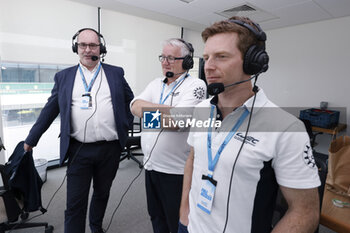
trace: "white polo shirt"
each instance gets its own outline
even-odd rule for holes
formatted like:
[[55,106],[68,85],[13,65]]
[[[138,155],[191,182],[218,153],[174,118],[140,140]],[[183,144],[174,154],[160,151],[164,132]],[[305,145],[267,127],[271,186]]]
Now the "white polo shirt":
[[[184,170],[184,166],[190,150],[188,143],[187,145],[188,130],[171,130],[167,129],[154,131],[145,129],[143,128],[141,138],[141,145],[144,156],[145,169],[171,174],[183,174]],[[169,85],[164,85],[163,98],[164,99],[176,84],[177,86],[163,104],[176,107],[193,107],[204,99],[206,98],[206,86],[203,80],[197,78],[193,78],[189,74],[181,83],[181,79],[186,75],[184,74]],[[154,103],[159,104],[160,99],[163,88],[163,78],[158,78],[149,83],[145,90],[131,102],[130,107],[136,99],[140,99]]]
[[[225,224],[231,173],[233,169],[232,185],[229,200],[229,214],[226,232],[232,233],[267,232],[271,225],[270,219],[275,201],[273,196],[279,185],[291,188],[302,189],[319,187],[320,183],[316,166],[314,162],[308,136],[303,123],[290,114],[284,111],[268,100],[261,88],[257,95],[247,139],[234,167],[234,163],[246,132],[249,115],[245,118],[243,123],[224,149],[216,165],[213,176],[217,184],[210,215],[197,207],[197,201],[200,195],[202,175],[208,175],[207,132],[191,129],[187,142],[194,147],[194,159],[192,181],[189,197],[190,209],[188,229],[190,233],[206,232],[215,233],[222,233]],[[246,109],[250,111],[254,97],[250,97],[242,106],[231,113],[222,122],[222,127],[213,130],[212,137],[212,153],[214,157],[229,131]],[[207,119],[210,115],[211,100],[206,100],[196,106],[193,117],[200,119]]]

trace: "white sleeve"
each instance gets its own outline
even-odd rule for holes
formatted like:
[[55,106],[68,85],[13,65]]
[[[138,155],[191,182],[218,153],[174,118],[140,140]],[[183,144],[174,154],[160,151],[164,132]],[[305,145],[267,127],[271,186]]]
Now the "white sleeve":
[[183,93],[179,102],[176,106],[177,107],[189,107],[194,106],[202,101],[207,98],[206,97],[207,89],[205,84],[203,80],[195,78],[189,86],[185,93]]
[[310,143],[309,138],[306,132],[302,129],[297,129],[297,123],[296,123],[293,130],[289,129],[288,132],[282,133],[278,140],[276,144],[276,154],[272,165],[274,168],[278,184],[286,187],[299,189],[314,188],[320,186],[320,180],[318,174],[318,170],[313,157],[312,150]]

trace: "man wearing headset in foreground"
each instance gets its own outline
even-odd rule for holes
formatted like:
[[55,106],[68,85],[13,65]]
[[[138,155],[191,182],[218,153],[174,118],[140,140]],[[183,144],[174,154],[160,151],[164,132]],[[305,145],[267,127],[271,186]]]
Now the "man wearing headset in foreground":
[[[171,128],[166,128],[162,125],[163,129],[154,131],[143,129],[141,139],[141,144],[144,157],[145,177],[148,212],[151,218],[154,233],[162,233],[177,232],[178,227],[180,202],[181,200],[184,166],[189,152],[189,147],[186,142],[188,134],[188,130],[179,130]],[[206,95],[206,87],[204,81],[190,76],[188,72],[193,66],[193,49],[191,44],[177,38],[175,38],[164,41],[162,52],[159,58],[162,67],[163,77],[153,80],[139,96],[135,97],[131,104],[132,113],[141,118],[146,107],[160,110],[163,114],[165,109],[184,109],[192,107],[204,99]]]
[[[314,232],[318,224],[319,214],[319,201],[317,188],[320,182],[311,149],[309,139],[302,122],[279,108],[266,98],[264,91],[251,83],[251,77],[256,79],[259,74],[266,71],[268,67],[268,56],[265,50],[266,35],[259,26],[247,18],[234,17],[229,20],[215,23],[202,32],[202,37],[205,43],[204,55],[205,65],[205,73],[208,84],[208,93],[215,96],[202,102],[195,107],[193,118],[207,118],[223,120],[220,128],[209,128],[204,133],[192,128],[188,138],[191,149],[185,168],[183,192],[181,207],[179,232],[242,233],[288,232],[289,233]],[[272,230],[271,223],[276,194],[279,186],[289,206],[285,215]]]
[[72,50],[79,55],[80,60],[78,65],[66,69],[57,73],[54,79],[55,83],[50,96],[39,117],[25,141],[24,149],[27,151],[36,146],[40,138],[59,114],[61,120],[60,143],[60,166],[68,158],[67,177],[67,204],[65,214],[65,233],[84,233],[90,185],[93,179],[93,192],[90,204],[89,214],[90,226],[92,233],[103,233],[102,224],[109,196],[111,186],[119,166],[121,151],[125,144],[128,131],[134,119],[129,108],[129,103],[133,98],[133,94],[128,84],[124,78],[124,72],[122,68],[105,64],[100,62],[100,55],[104,56],[107,51],[101,34],[90,28],[82,28],[72,38]]

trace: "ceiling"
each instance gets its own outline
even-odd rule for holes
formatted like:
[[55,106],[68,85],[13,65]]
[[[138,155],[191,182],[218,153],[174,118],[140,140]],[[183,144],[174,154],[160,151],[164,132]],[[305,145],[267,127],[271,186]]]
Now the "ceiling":
[[[201,31],[206,27],[217,21],[226,19],[231,15],[247,16],[261,25],[264,30],[268,30],[301,24],[325,20],[347,16],[350,16],[350,0],[250,0],[246,1],[236,0],[70,0],[73,1],[107,9],[172,24],[197,31]],[[238,11],[230,9],[238,7]]]

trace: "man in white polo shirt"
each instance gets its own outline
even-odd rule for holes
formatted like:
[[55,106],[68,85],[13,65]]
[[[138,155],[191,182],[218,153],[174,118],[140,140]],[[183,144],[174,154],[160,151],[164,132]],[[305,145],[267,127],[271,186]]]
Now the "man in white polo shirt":
[[[204,131],[192,127],[188,139],[191,149],[185,168],[183,192],[181,207],[179,232],[199,233],[203,232],[218,233],[242,233],[293,232],[313,232],[317,226],[319,217],[319,204],[317,188],[320,183],[308,136],[303,123],[293,116],[285,112],[269,101],[263,91],[249,81],[268,69],[268,56],[265,50],[266,35],[259,26],[247,18],[234,17],[229,20],[218,22],[202,31],[202,37],[205,42],[204,56],[205,64],[205,73],[208,84],[208,93],[215,96],[195,106],[193,118],[218,120],[222,121],[221,127],[209,127]],[[278,187],[280,188],[289,206],[288,211],[275,227],[271,229],[272,214]]]
[[[171,129],[162,127],[163,129],[155,131],[144,129],[141,138],[141,144],[144,155],[144,166],[146,170],[146,188],[148,211],[151,219],[154,232],[166,233],[169,232],[177,232],[179,217],[179,210],[181,198],[184,167],[190,149],[187,143],[188,130],[184,129]],[[188,72],[193,66],[193,49],[191,44],[184,41],[185,40],[175,38],[164,41],[162,53],[159,57],[162,67],[163,77],[153,80],[139,96],[135,97],[131,104],[131,111],[135,115],[141,118],[145,107],[158,108],[162,111],[166,108],[168,109],[192,107],[201,101],[206,98],[206,86],[203,80],[191,77]]]

